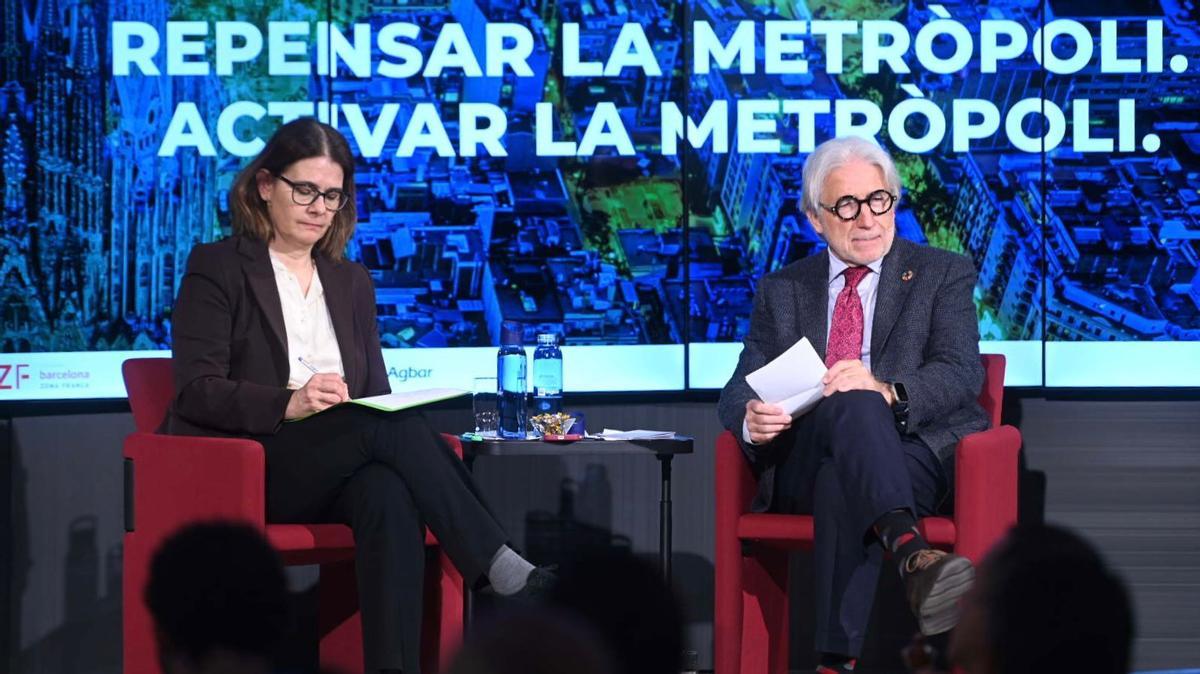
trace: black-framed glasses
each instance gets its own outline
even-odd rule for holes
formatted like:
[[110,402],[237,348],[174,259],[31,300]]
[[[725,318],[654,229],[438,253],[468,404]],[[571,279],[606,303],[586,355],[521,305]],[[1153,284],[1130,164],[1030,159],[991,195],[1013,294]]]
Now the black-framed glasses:
[[275,174],[275,177],[284,182],[292,188],[292,199],[295,204],[303,206],[311,205],[319,198],[323,198],[326,208],[331,211],[339,211],[349,203],[349,196],[345,191],[336,188],[321,192],[314,184],[306,182],[295,182],[280,174]]
[[867,204],[870,212],[877,216],[884,215],[892,208],[897,196],[884,189],[880,189],[868,194],[865,198],[860,199],[852,195],[846,195],[839,198],[832,206],[819,203],[818,205],[844,221],[851,221],[858,218],[863,204]]

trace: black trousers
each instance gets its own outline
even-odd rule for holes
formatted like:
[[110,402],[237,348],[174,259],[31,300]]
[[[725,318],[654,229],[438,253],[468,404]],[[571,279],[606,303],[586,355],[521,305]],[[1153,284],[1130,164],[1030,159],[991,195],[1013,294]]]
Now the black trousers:
[[366,665],[368,673],[384,668],[401,668],[407,673],[418,673],[425,551],[423,526],[428,525],[469,584],[476,582],[486,571],[497,550],[507,542],[507,536],[485,504],[465,466],[419,412],[382,413],[351,404],[300,421],[285,423],[276,435],[263,439],[267,464],[267,518],[271,523],[335,522],[348,524],[353,530],[356,547],[355,559]]
[[932,515],[948,490],[941,464],[928,446],[915,437],[899,435],[892,412],[882,396],[872,391],[854,391],[832,394],[792,424],[793,441],[776,470],[774,510],[786,513],[812,513],[815,522],[814,560],[817,651],[857,657],[861,653],[885,551],[871,528],[884,513],[905,508],[918,517]]

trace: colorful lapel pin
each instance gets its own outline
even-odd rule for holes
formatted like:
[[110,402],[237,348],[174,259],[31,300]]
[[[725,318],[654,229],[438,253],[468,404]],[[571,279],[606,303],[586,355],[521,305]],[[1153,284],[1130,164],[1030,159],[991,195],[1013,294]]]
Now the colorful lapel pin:
[[907,270],[901,275],[901,279],[903,282],[907,282],[911,280],[914,276],[914,272],[911,270]]

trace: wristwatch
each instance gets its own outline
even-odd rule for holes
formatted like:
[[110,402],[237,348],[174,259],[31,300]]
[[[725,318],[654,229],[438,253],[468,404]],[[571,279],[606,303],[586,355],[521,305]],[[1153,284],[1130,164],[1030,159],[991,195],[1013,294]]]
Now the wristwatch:
[[889,384],[893,398],[892,409],[898,428],[902,434],[908,431],[909,403],[909,399],[907,391],[903,383],[899,382],[892,382]]

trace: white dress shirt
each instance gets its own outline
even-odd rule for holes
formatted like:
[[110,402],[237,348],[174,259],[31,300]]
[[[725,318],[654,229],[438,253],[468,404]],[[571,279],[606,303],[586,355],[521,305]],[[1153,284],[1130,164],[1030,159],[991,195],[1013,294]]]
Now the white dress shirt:
[[289,367],[288,389],[297,389],[303,387],[314,373],[305,363],[312,365],[318,372],[345,375],[339,348],[319,275],[314,266],[313,275],[307,295],[303,292],[299,280],[271,250],[270,256],[279,293],[287,340]]
[[[878,281],[882,265],[882,257],[866,265],[870,271],[860,281],[856,288],[862,304],[864,318],[861,360],[869,372],[871,363],[871,333],[877,296]],[[843,273],[850,265],[838,258],[830,250],[829,255],[829,270],[826,336],[827,341],[832,327],[832,322],[837,296],[844,289],[846,280]],[[752,445],[748,422],[743,420],[743,440]]]

